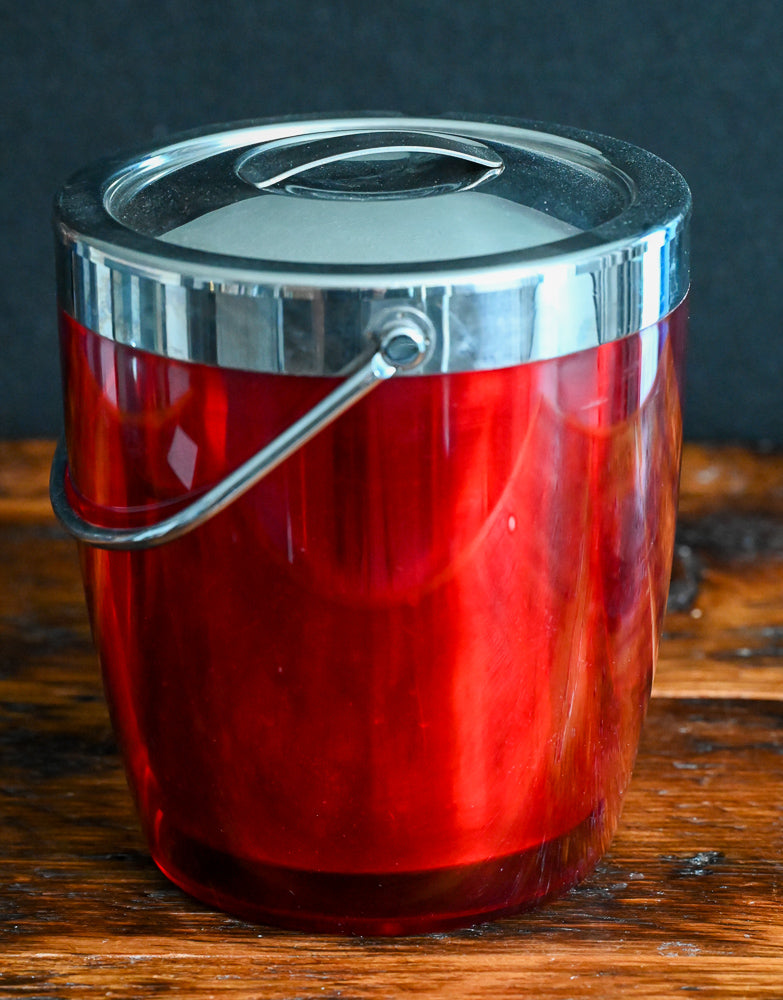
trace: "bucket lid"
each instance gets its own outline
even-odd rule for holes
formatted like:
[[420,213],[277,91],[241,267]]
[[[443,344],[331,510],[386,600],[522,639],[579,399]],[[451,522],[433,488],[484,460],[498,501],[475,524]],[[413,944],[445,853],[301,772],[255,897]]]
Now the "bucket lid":
[[377,116],[254,122],[218,127],[176,138],[163,147],[102,162],[77,174],[60,192],[56,204],[59,297],[62,307],[80,322],[107,338],[171,357],[259,371],[328,375],[344,371],[401,309],[409,322],[422,328],[432,346],[428,358],[414,373],[496,368],[566,354],[631,334],[665,317],[685,296],[688,284],[687,228],[691,196],[680,174],[652,154],[610,138],[542,123]]

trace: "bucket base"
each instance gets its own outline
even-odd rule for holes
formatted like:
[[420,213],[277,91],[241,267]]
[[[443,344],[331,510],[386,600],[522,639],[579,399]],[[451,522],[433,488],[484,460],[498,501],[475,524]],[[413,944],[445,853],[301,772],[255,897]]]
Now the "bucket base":
[[559,837],[522,852],[467,865],[404,873],[332,873],[300,870],[239,859],[182,835],[169,841],[170,855],[165,858],[153,851],[154,861],[168,878],[195,898],[243,919],[296,930],[349,935],[393,935],[418,934],[466,926],[528,910],[568,890],[587,875],[607,848],[614,830],[609,828],[607,811],[600,807],[572,830]]

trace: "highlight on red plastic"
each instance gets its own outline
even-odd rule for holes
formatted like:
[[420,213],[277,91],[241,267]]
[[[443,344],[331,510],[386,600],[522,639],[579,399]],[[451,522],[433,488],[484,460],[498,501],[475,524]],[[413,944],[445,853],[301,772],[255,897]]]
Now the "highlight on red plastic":
[[[293,927],[351,933],[416,933],[516,912],[564,891],[589,872],[614,835],[646,710],[666,597],[673,544],[681,440],[680,377],[685,306],[646,331],[578,354],[499,370],[393,379],[352,408],[231,506],[185,537],[156,549],[117,553],[81,545],[84,581],[110,709],[152,856],[167,875],[191,894],[236,914]],[[161,358],[104,339],[62,316],[68,452],[81,515],[112,523],[118,510],[134,509],[141,520],[212,486],[330,391],[333,379],[257,374]]]

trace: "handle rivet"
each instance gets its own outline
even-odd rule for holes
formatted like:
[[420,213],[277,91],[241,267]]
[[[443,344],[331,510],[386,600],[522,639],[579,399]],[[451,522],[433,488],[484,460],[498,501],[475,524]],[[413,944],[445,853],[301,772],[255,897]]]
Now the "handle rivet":
[[424,312],[414,306],[405,304],[384,311],[376,317],[368,334],[378,346],[378,350],[384,362],[397,370],[405,371],[421,367],[431,355],[435,340],[435,330],[432,322]]
[[380,344],[381,353],[386,361],[397,368],[406,369],[417,365],[429,348],[429,339],[422,330],[417,327],[405,325],[391,329],[383,337]]

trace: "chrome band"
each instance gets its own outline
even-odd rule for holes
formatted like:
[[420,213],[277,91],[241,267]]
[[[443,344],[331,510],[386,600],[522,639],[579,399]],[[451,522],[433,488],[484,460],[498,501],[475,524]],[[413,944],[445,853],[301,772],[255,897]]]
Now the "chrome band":
[[[487,288],[440,285],[391,294],[388,290],[355,290],[348,298],[342,290],[256,287],[254,295],[169,284],[76,254],[64,256],[59,305],[82,325],[111,340],[168,357],[255,371],[297,374],[337,374],[366,348],[366,329],[374,325],[378,314],[406,304],[426,314],[435,329],[435,347],[429,360],[417,373],[448,372],[498,368],[570,353],[624,337],[655,323],[678,305],[687,293],[687,277],[681,265],[682,241],[651,240],[615,254],[620,263],[582,271],[561,262],[545,274],[516,279],[509,287]],[[325,337],[328,326],[342,331],[339,342]]]
[[293,265],[206,254],[136,233],[114,220],[104,209],[107,188],[140,183],[136,175],[153,169],[150,162],[192,156],[205,138],[191,138],[160,151],[153,157],[121,161],[79,174],[61,194],[57,209],[59,301],[64,311],[88,328],[112,340],[169,357],[255,371],[300,374],[337,374],[367,350],[367,331],[379,328],[385,314],[406,306],[424,314],[435,331],[435,345],[427,361],[410,374],[499,368],[562,355],[625,337],[657,322],[684,300],[688,287],[688,224],[691,195],[679,174],[658,158],[621,142],[567,129],[536,132],[536,128],[431,119],[367,118],[279,125],[255,124],[224,133],[220,139],[227,150],[296,133],[296,128],[409,128],[450,130],[480,139],[505,141],[522,132],[530,143],[560,144],[573,159],[581,157],[592,171],[613,171],[628,182],[629,207],[601,226],[541,247],[476,259],[408,266]]

